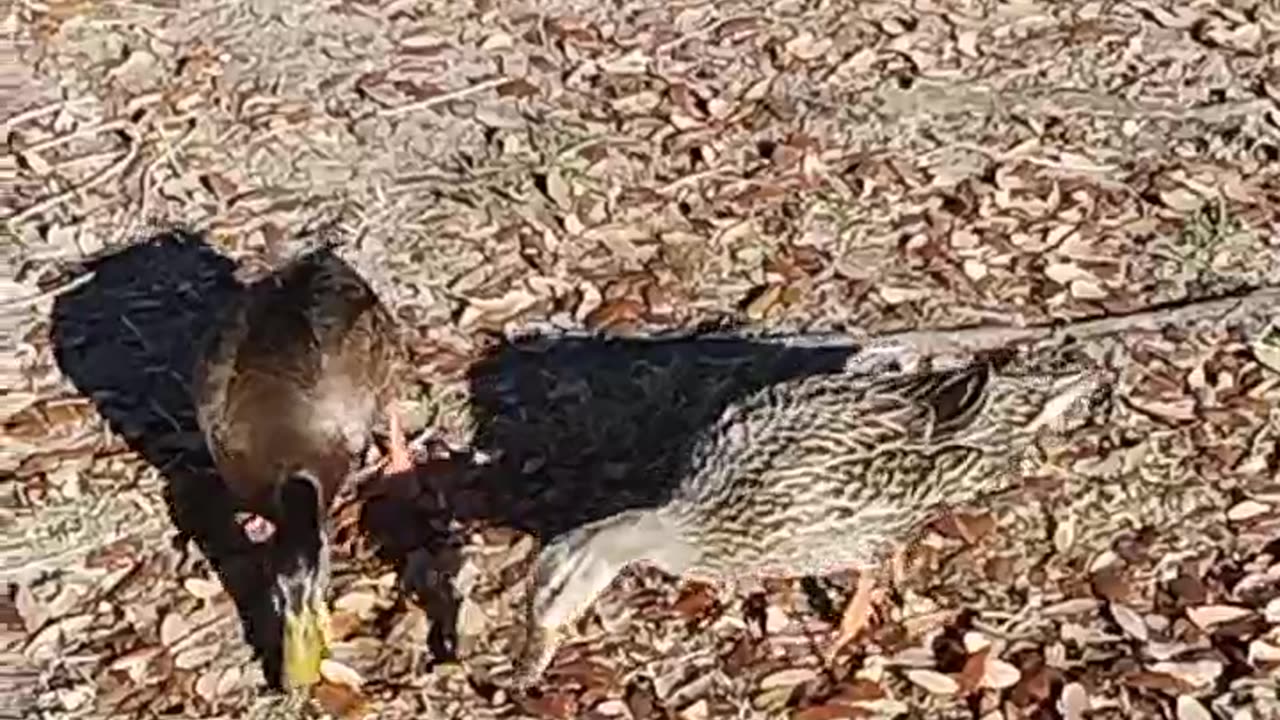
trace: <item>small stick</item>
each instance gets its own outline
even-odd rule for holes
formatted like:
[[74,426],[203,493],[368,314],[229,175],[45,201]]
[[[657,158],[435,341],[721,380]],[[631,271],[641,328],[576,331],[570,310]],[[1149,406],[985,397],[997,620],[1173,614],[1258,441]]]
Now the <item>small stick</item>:
[[10,310],[32,306],[72,291],[91,281],[96,274],[91,271],[44,292],[24,297],[7,300],[0,302],[0,310]]
[[6,222],[15,225],[34,215],[38,214],[57,206],[105,182],[124,171],[137,157],[139,153],[139,145],[135,140],[130,145],[124,156],[117,162],[109,166],[80,185],[49,197],[3,220]]
[[500,77],[481,82],[471,86],[459,89],[414,102],[378,110],[376,116],[387,117],[430,108],[451,102],[498,87],[510,81],[510,78]]

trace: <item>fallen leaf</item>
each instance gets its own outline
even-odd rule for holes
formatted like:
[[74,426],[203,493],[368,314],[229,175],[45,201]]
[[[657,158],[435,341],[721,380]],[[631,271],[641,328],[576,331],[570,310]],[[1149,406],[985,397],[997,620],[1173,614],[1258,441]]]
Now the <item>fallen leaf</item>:
[[752,297],[745,306],[744,311],[748,318],[755,320],[760,320],[766,317],[770,310],[778,304],[782,296],[783,286],[775,284],[771,284],[754,293]]
[[207,702],[213,703],[217,696],[217,686],[221,673],[215,669],[202,673],[196,681],[194,688],[196,695]]
[[1187,609],[1187,617],[1201,629],[1208,629],[1216,625],[1232,622],[1248,616],[1252,614],[1250,609],[1227,605],[1204,605]]
[[348,720],[363,716],[367,708],[367,701],[359,691],[346,685],[334,684],[326,682],[321,682],[311,687],[312,698],[328,713]]
[[1280,646],[1275,645],[1259,639],[1256,639],[1250,642],[1248,649],[1248,654],[1249,662],[1257,666],[1280,663]]
[[173,662],[175,667],[182,670],[191,670],[202,666],[214,660],[222,651],[221,646],[215,642],[207,645],[193,647],[178,653],[174,658]]
[[1212,714],[1196,699],[1187,695],[1180,695],[1177,700],[1176,706],[1177,720],[1213,720]]
[[569,692],[544,692],[538,698],[528,697],[522,699],[521,704],[526,711],[538,716],[566,719],[577,716],[577,703],[575,697]]
[[591,330],[609,329],[629,325],[642,318],[645,310],[644,304],[632,298],[625,297],[603,302],[584,317],[584,324]]
[[144,675],[148,664],[163,650],[158,646],[146,646],[126,653],[115,659],[108,668],[111,670],[125,672],[134,683],[138,683]]
[[884,286],[877,289],[877,292],[883,301],[891,305],[896,305],[911,301],[923,299],[929,297],[929,292],[923,289],[907,288],[888,286]]
[[1072,516],[1068,516],[1057,524],[1053,536],[1053,541],[1055,548],[1059,554],[1066,554],[1074,544],[1075,536],[1075,518]]
[[1249,499],[1236,504],[1227,510],[1227,519],[1233,522],[1243,522],[1262,515],[1270,513],[1273,509],[1270,505]]
[[522,78],[517,78],[508,81],[500,85],[496,88],[496,92],[499,97],[527,98],[536,96],[540,94],[540,90],[538,86]]
[[817,672],[807,668],[788,668],[771,674],[761,679],[759,688],[763,690],[799,685],[817,678]]
[[458,321],[459,330],[469,331],[483,325],[491,327],[498,326],[536,305],[539,299],[530,292],[522,288],[518,288],[509,291],[501,296],[493,298],[470,298]]
[[1058,702],[1058,708],[1064,720],[1083,720],[1091,705],[1089,694],[1082,684],[1074,682],[1064,686]]
[[1195,193],[1184,188],[1176,188],[1171,190],[1158,193],[1160,200],[1169,208],[1182,212],[1188,213],[1199,210],[1205,200]]
[[160,626],[160,639],[162,644],[167,647],[171,647],[178,641],[187,636],[191,631],[191,626],[184,616],[175,612],[165,614]]
[[207,601],[216,597],[224,591],[221,583],[204,578],[192,577],[184,580],[184,587],[190,594],[199,599]]
[[1098,600],[1091,598],[1075,598],[1066,600],[1044,608],[1043,615],[1050,617],[1064,616],[1096,612],[1101,604]]
[[1197,689],[1207,687],[1216,681],[1223,671],[1224,667],[1221,662],[1213,660],[1202,660],[1183,662],[1159,662],[1151,665],[1151,671],[1169,676]]
[[1271,371],[1280,373],[1280,328],[1273,324],[1267,327],[1251,344],[1251,348],[1256,360]]
[[354,688],[360,688],[363,683],[363,679],[357,671],[347,665],[335,660],[327,658],[321,661],[320,670],[321,676],[329,682]]
[[1149,638],[1149,629],[1139,613],[1123,604],[1112,603],[1110,607],[1113,618],[1125,633],[1131,637],[1145,643]]
[[1108,298],[1109,292],[1098,281],[1078,279],[1080,280],[1074,280],[1070,283],[1069,290],[1072,296],[1078,299],[1085,300],[1094,300]]
[[1264,616],[1269,623],[1274,624],[1280,624],[1280,596],[1270,600],[1264,608]]
[[232,666],[225,669],[219,679],[216,690],[218,696],[225,696],[233,692],[239,688],[243,677],[243,671],[237,666]]
[[377,608],[379,599],[376,594],[366,591],[350,591],[336,599],[333,604],[334,611],[351,613],[362,619],[368,619],[374,614]]
[[905,674],[908,680],[931,693],[939,695],[952,695],[958,692],[960,687],[955,679],[945,674],[930,669],[910,669]]
[[964,633],[963,642],[966,651],[973,654],[992,646],[991,638],[980,632],[971,630]]
[[1004,689],[1014,686],[1021,678],[1021,672],[1012,664],[996,658],[992,658],[987,661],[982,680],[982,686],[994,689]]
[[571,191],[563,176],[557,168],[552,168],[545,174],[546,191],[548,196],[561,211],[568,211],[572,205]]

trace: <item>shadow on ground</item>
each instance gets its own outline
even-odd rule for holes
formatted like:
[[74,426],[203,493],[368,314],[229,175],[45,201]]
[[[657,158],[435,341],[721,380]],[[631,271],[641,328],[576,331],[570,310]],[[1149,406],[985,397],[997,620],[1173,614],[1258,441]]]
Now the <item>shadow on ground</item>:
[[[712,422],[730,402],[760,388],[793,377],[842,370],[855,348],[798,348],[762,340],[719,338],[659,339],[530,338],[501,347],[472,367],[469,378],[477,432],[472,446],[494,457],[490,465],[460,469],[464,461],[444,461],[422,468],[423,485],[430,486],[410,503],[402,492],[372,498],[365,503],[366,527],[407,529],[404,535],[379,537],[382,548],[400,559],[433,544],[420,590],[433,621],[431,647],[434,656],[451,656],[454,638],[442,635],[455,625],[456,602],[441,586],[457,568],[457,553],[440,545],[450,518],[468,524],[505,526],[531,533],[543,542],[579,524],[629,508],[658,504],[668,497],[688,460],[693,431]],[[424,575],[410,570],[405,578]]]
[[279,626],[266,595],[268,572],[259,553],[253,552],[233,523],[233,502],[217,476],[197,426],[189,382],[200,336],[240,287],[233,275],[235,264],[208,245],[198,234],[168,229],[107,257],[90,262],[93,280],[58,299],[54,307],[52,334],[57,361],[63,373],[90,399],[112,428],[149,462],[161,470],[166,480],[166,500],[180,549],[193,539],[215,568],[236,603],[246,636],[263,660],[266,677],[276,682],[280,665]]

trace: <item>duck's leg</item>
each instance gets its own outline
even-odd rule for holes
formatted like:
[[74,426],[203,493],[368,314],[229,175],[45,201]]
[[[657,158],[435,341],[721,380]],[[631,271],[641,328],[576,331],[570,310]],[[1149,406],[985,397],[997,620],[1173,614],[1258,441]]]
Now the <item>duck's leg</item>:
[[872,596],[875,585],[874,577],[870,569],[861,569],[859,573],[854,593],[843,612],[837,636],[827,650],[826,657],[828,664],[834,661],[840,650],[855,638],[868,625],[872,612]]
[[388,421],[388,458],[383,472],[392,475],[411,471],[414,466],[405,437],[399,411],[392,402],[386,409]]

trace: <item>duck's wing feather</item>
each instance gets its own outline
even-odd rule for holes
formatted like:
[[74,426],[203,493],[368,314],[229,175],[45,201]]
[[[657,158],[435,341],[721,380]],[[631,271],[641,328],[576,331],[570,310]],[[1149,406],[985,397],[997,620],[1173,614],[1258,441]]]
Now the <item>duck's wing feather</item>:
[[[296,259],[279,272],[256,283],[231,307],[205,344],[196,374],[196,393],[201,424],[218,463],[248,474],[270,474],[262,454],[269,451],[260,418],[269,418],[274,442],[284,443],[286,452],[305,462],[335,462],[342,452],[355,452],[365,439],[376,406],[389,399],[403,351],[396,324],[368,284],[348,265],[326,248]],[[270,477],[228,480],[256,485],[268,484]]]

